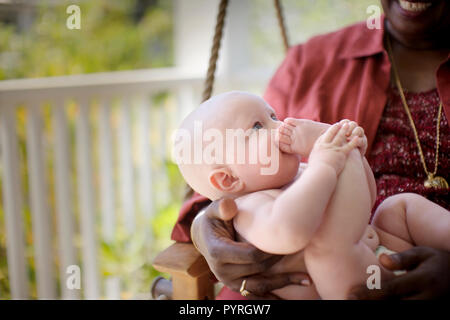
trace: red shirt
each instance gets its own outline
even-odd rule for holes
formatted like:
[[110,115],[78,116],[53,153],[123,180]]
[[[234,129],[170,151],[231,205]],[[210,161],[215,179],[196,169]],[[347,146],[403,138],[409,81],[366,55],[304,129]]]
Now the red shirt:
[[[390,75],[391,65],[386,51],[383,45],[384,29],[368,29],[365,23],[358,23],[335,32],[314,37],[304,44],[292,47],[288,52],[286,57],[268,85],[264,98],[275,110],[280,120],[286,117],[304,118],[329,123],[334,123],[345,118],[353,120],[364,128],[369,142],[368,154],[370,154],[381,118],[386,105],[390,86]],[[209,201],[204,197],[197,195],[184,203],[172,234],[172,240],[186,242],[190,241],[189,227],[200,206],[204,206]],[[445,117],[450,120],[450,54],[436,71],[437,91],[442,102]]]

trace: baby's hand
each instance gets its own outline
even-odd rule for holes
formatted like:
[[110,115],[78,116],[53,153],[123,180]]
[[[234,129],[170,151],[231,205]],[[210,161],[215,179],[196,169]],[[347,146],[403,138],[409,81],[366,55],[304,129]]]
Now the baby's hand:
[[367,137],[365,136],[364,129],[358,125],[355,121],[351,121],[347,119],[344,119],[339,122],[341,125],[348,124],[348,128],[346,133],[347,139],[348,142],[356,136],[361,138],[358,145],[358,149],[359,149],[362,156],[364,156],[366,152],[368,143],[367,141]]
[[277,131],[276,141],[278,144],[281,151],[288,153],[294,153],[304,157],[308,157],[313,147],[314,143],[320,135],[324,133],[331,125],[305,119],[286,118]]
[[329,128],[326,132],[317,139],[309,158],[308,165],[312,166],[320,163],[328,165],[335,169],[338,176],[345,166],[347,156],[351,150],[360,146],[362,142],[362,138],[356,135],[354,136],[348,142],[347,133],[350,129],[348,123],[336,123]]

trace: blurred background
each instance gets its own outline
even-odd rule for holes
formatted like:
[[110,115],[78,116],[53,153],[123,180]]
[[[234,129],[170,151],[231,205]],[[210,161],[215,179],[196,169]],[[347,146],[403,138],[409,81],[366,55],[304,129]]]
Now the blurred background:
[[[203,82],[208,62],[219,0],[41,0],[0,0],[0,299],[22,298],[59,299],[150,299],[150,283],[159,273],[150,266],[155,255],[171,243],[170,234],[183,200],[185,185],[171,157],[170,148],[171,134],[180,122],[200,101]],[[228,9],[214,93],[235,89],[262,94],[269,79],[283,58],[284,50],[272,0],[231,0]],[[380,4],[375,0],[282,0],[290,45],[303,42],[312,37],[368,18],[367,6]],[[70,265],[80,266],[82,288],[71,290],[67,285]],[[69,29],[65,22],[74,13],[65,11],[73,3],[80,8],[80,29]]]

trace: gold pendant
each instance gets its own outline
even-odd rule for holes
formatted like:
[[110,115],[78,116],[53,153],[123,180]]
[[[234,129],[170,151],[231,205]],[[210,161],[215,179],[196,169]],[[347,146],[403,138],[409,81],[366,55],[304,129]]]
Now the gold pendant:
[[443,189],[447,189],[450,187],[449,186],[446,180],[442,177],[438,176],[433,176],[431,173],[428,177],[428,178],[424,183],[425,187],[428,188]]

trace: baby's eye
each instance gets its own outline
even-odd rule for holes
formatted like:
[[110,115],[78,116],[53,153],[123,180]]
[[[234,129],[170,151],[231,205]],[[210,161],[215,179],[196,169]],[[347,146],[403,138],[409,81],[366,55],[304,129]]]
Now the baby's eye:
[[275,114],[271,114],[271,119],[277,121],[278,121],[277,116]]
[[258,121],[254,123],[253,129],[258,130],[262,128],[264,126],[261,124],[262,123]]

